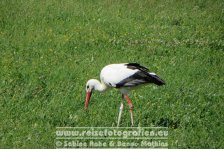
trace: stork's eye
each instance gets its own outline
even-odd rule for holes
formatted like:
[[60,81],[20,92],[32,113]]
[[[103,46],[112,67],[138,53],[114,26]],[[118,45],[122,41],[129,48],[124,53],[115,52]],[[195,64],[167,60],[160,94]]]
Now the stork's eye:
[[86,88],[89,89],[89,85],[88,84]]

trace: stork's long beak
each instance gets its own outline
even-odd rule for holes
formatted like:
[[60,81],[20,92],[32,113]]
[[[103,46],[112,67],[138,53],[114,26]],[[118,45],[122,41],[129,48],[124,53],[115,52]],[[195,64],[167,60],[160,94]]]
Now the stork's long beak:
[[92,93],[91,91],[87,91],[86,95],[85,106],[85,110],[87,110],[88,106],[88,104],[90,100]]

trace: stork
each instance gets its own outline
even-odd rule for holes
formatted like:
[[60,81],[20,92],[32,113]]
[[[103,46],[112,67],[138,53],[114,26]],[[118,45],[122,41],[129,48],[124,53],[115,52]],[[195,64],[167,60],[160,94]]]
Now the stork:
[[123,100],[126,100],[129,106],[130,110],[131,123],[132,127],[134,125],[133,114],[132,109],[133,111],[133,106],[131,101],[129,97],[128,96],[128,92],[132,89],[138,86],[145,84],[153,83],[160,86],[165,84],[165,80],[164,82],[159,76],[154,73],[149,71],[149,69],[137,63],[123,63],[119,64],[111,64],[106,66],[101,70],[100,77],[100,81],[93,79],[88,80],[86,84],[86,95],[85,106],[85,110],[87,110],[90,99],[93,91],[96,90],[100,92],[106,91],[109,88],[115,88],[119,89],[122,95],[122,98],[120,106],[117,124],[118,128],[120,124],[120,121],[123,109]]

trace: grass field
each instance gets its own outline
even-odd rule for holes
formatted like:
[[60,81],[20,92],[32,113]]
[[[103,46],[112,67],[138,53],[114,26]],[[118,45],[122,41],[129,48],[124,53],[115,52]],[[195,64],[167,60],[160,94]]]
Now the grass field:
[[[160,87],[150,85],[134,91],[130,94],[134,107],[134,114],[135,126],[169,126],[169,148],[224,148],[223,138],[224,134],[224,50],[224,2],[220,0],[185,0],[181,1],[175,0],[168,1],[156,0],[125,0],[121,1],[113,0],[82,0],[44,1],[24,0],[14,1],[0,0],[0,7],[0,116],[0,148],[55,148],[54,142],[56,127],[68,126],[72,127],[81,126],[107,127],[116,126],[117,119],[120,102],[120,93],[114,89],[102,94],[95,92],[90,102],[88,112],[84,112],[85,88],[86,81],[91,78],[99,79],[99,74],[102,67],[110,63],[137,62],[155,72],[166,81],[166,86]],[[128,107],[125,102],[125,109],[121,125],[123,127],[130,126]]]

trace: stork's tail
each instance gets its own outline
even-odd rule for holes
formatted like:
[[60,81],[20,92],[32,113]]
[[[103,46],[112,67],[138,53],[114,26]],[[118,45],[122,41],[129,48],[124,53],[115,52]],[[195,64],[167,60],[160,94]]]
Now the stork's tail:
[[154,73],[150,73],[152,72],[148,73],[148,74],[150,78],[150,82],[160,86],[161,85],[165,85],[165,81],[163,80],[158,76]]

